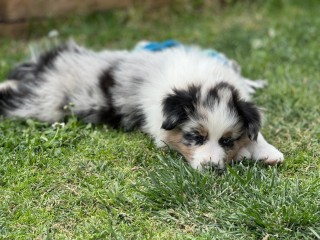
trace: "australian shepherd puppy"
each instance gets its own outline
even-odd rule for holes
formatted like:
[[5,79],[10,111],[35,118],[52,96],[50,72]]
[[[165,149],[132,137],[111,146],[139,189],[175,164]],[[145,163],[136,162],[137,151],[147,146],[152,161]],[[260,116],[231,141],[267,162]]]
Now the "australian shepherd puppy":
[[[62,120],[67,116],[73,114],[84,121],[96,124],[104,124],[129,130],[137,128],[148,134],[154,139],[157,146],[168,146],[181,153],[192,167],[199,170],[209,167],[223,169],[227,163],[245,158],[251,159],[273,165],[283,161],[283,154],[267,142],[260,132],[261,122],[261,115],[258,108],[250,100],[250,94],[255,88],[262,87],[262,82],[249,80],[242,77],[236,68],[227,67],[219,61],[204,55],[196,48],[185,49],[179,47],[156,53],[144,51],[135,52],[123,51],[110,51],[94,52],[78,46],[74,43],[68,43],[40,56],[37,60],[21,64],[12,70],[5,82],[0,84],[0,115],[11,117],[31,118],[53,123]],[[72,103],[72,108],[65,108]]]

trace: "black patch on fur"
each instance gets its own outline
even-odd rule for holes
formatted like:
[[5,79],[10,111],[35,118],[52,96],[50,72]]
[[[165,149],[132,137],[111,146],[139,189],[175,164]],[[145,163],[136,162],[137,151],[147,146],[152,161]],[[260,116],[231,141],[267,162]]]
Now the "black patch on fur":
[[102,73],[99,78],[99,84],[104,94],[106,100],[109,107],[108,109],[101,109],[98,114],[98,121],[101,123],[106,123],[114,127],[122,127],[126,130],[129,130],[133,128],[142,126],[145,121],[145,116],[139,108],[132,109],[132,113],[124,115],[119,113],[115,107],[114,107],[112,95],[110,89],[115,85],[114,76],[115,67],[112,67]]
[[21,106],[27,99],[31,97],[32,93],[31,89],[37,87],[38,84],[42,82],[41,74],[48,68],[53,68],[56,58],[63,52],[68,51],[72,51],[76,52],[79,50],[77,48],[72,46],[70,44],[66,44],[58,47],[43,54],[38,58],[36,62],[31,62],[23,63],[17,66],[8,74],[7,79],[10,80],[20,81],[18,83],[17,89],[13,89],[9,88],[0,91],[0,111],[3,115],[5,111],[15,109]]
[[13,100],[15,95],[12,89],[8,89],[0,91],[0,115],[5,115],[6,109],[12,109],[16,107],[16,103]]
[[175,128],[187,120],[189,115],[193,115],[196,109],[200,96],[200,87],[192,85],[186,90],[182,90],[174,89],[172,94],[170,94],[164,99],[162,103],[163,107],[163,112],[165,119],[162,124],[162,128],[166,130],[171,130]]
[[257,140],[258,135],[261,125],[261,116],[259,111],[257,107],[251,102],[247,102],[242,100],[239,100],[234,102],[236,108],[239,115],[240,116],[246,130],[247,134],[247,135],[250,139],[251,140]]
[[42,73],[47,69],[54,68],[54,63],[58,56],[67,51],[78,52],[77,48],[73,47],[69,44],[65,44],[57,47],[47,52],[42,54],[37,60],[36,62],[31,62],[23,63],[17,66],[8,74],[7,79],[12,80],[22,80],[25,82],[36,84],[42,79],[41,77],[41,73]]
[[65,44],[57,47],[41,55],[38,60],[37,63],[36,70],[35,68],[36,73],[40,73],[44,71],[45,69],[54,67],[54,63],[57,58],[61,53],[72,50],[70,46],[67,44]]
[[207,97],[204,103],[205,106],[212,108],[216,102],[219,104],[221,100],[219,96],[219,91],[226,89],[230,91],[232,96],[229,101],[228,105],[231,110],[236,112],[239,116],[243,124],[243,126],[248,136],[252,140],[256,140],[259,130],[261,126],[261,117],[260,113],[258,109],[252,102],[248,102],[240,99],[239,92],[231,85],[226,82],[221,82],[213,88],[208,91]]
[[232,87],[232,86],[225,82],[220,82],[222,83],[218,83],[215,87],[211,88],[208,92],[207,97],[204,103],[204,106],[211,108],[213,107],[215,103],[220,103],[219,91],[223,89],[230,89],[232,92],[236,90]]
[[231,99],[229,101],[228,105],[230,109],[236,111],[240,118],[242,122],[247,135],[250,139],[251,140],[257,140],[258,133],[260,129],[261,125],[261,116],[259,111],[257,107],[252,102],[248,102],[241,99],[239,95],[239,92],[232,86],[227,83],[223,82],[216,86],[217,89],[227,88],[231,91],[232,95]]
[[123,125],[122,127],[126,130],[130,130],[134,128],[139,128],[143,126],[145,124],[146,120],[145,116],[142,111],[138,108],[134,109],[130,114],[131,115],[124,115],[122,119]]
[[32,94],[30,90],[23,85],[19,85],[17,90],[13,90],[13,89],[9,87],[0,91],[0,115],[1,115],[5,116],[7,111],[13,110],[16,109],[22,105],[27,99],[31,97]]
[[17,84],[16,88],[12,89],[10,86],[1,90],[0,91],[0,115],[6,115],[6,112],[12,110],[19,108],[28,99],[32,97],[32,86],[27,83],[34,82],[35,79],[37,79],[35,75],[36,63],[22,63],[16,67],[9,73],[7,77],[8,81],[14,80]]
[[22,63],[14,68],[8,75],[7,78],[9,80],[23,80],[27,78],[31,78],[34,77],[34,73],[36,69],[37,66],[36,63]]
[[[74,114],[85,122],[88,122],[96,124],[107,124],[115,128],[120,126],[122,116],[117,113],[112,103],[112,97],[110,91],[110,89],[115,83],[113,78],[112,69],[110,68],[101,73],[98,79],[99,81],[99,86],[103,93],[105,98],[105,107],[99,107],[95,105],[91,106],[91,108],[87,110],[80,111],[76,111]],[[60,107],[64,109],[69,102],[69,98],[65,96],[65,99]],[[93,89],[87,89],[87,95],[92,96],[93,92]],[[67,109],[69,112],[68,108]]]
[[109,92],[111,87],[113,87],[115,84],[115,82],[113,74],[113,70],[114,69],[110,68],[101,73],[99,77],[99,85],[102,90],[104,94],[107,98],[110,98],[111,96]]
[[113,105],[113,103],[112,96],[110,92],[110,88],[114,86],[115,82],[113,74],[113,68],[109,68],[101,73],[99,77],[99,85],[105,97],[108,108],[102,108],[96,112],[96,119],[93,123],[106,123],[113,127],[119,127],[120,125],[122,116],[116,112],[116,110]]

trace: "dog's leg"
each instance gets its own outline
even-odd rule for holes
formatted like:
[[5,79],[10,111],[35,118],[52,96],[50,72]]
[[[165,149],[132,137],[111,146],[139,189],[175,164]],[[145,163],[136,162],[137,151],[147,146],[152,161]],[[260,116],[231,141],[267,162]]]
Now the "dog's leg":
[[0,116],[10,116],[10,112],[11,113],[20,107],[30,94],[31,93],[30,89],[21,87],[21,81],[19,80],[11,80],[11,79],[4,82],[0,83]]
[[267,81],[263,80],[253,80],[245,78],[243,78],[244,81],[246,85],[247,89],[249,93],[250,94],[251,94],[255,93],[257,89],[261,89],[267,86],[268,85]]
[[267,81],[263,80],[253,80],[245,78],[244,79],[245,83],[249,86],[254,89],[260,89],[266,87],[268,85]]
[[270,165],[275,165],[282,162],[284,158],[283,154],[272,145],[270,144],[266,141],[261,133],[259,133],[258,136],[257,141],[253,141],[241,149],[238,153],[235,160],[239,160],[243,158],[250,158],[256,161],[263,161],[265,164]]

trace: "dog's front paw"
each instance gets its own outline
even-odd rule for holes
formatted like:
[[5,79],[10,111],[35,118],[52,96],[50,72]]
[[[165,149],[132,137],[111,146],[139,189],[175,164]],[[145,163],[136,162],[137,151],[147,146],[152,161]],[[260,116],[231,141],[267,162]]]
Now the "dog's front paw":
[[257,149],[253,152],[252,157],[254,160],[261,161],[268,165],[276,165],[282,162],[283,162],[284,158],[283,154],[277,149],[273,146],[269,144],[269,145],[264,146]]
[[190,163],[191,167],[200,171],[205,170],[213,170],[211,169],[224,170],[225,168],[225,163],[222,159],[218,161],[212,161],[204,159],[201,160],[197,159],[193,159]]

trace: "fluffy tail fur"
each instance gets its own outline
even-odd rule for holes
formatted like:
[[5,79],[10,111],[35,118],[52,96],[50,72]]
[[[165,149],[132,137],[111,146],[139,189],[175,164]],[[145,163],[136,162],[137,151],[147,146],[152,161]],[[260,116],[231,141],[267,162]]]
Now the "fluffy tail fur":
[[44,54],[38,58],[35,62],[31,62],[23,63],[14,68],[8,75],[7,78],[8,80],[0,84],[0,115],[5,116],[13,116],[28,117],[28,109],[21,110],[22,107],[28,107],[28,104],[33,97],[34,99],[34,90],[43,80],[43,74],[51,67],[53,67],[53,63],[60,53],[67,50],[71,50],[71,45],[66,45],[57,48]]
[[0,115],[10,117],[32,118],[49,122],[54,122],[62,120],[68,115],[73,114],[87,122],[119,124],[119,116],[115,114],[110,89],[114,84],[113,72],[114,66],[126,56],[126,52],[119,51],[113,52],[106,51],[100,53],[93,52],[78,46],[74,42],[69,42],[68,44],[60,46],[42,55],[32,62],[22,64],[13,69],[9,75],[6,82],[0,84]]

